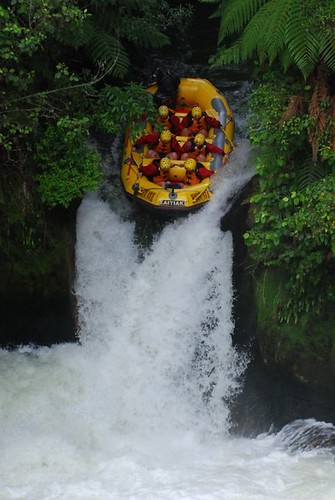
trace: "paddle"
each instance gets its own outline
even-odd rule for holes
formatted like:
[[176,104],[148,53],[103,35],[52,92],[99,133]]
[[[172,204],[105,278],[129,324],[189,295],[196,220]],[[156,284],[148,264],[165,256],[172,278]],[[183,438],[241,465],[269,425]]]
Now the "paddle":
[[202,189],[192,201],[194,202],[197,201],[200,196],[208,189],[208,185],[206,185],[204,189]]
[[140,167],[142,160],[142,156],[140,153],[134,152],[132,150],[129,160],[129,162],[127,174],[127,179],[129,179],[131,169],[134,161],[138,169]]
[[143,158],[142,154],[134,151],[132,151],[131,156],[132,158],[135,162],[138,168],[141,166]]
[[150,158],[144,158],[142,154],[134,151],[132,151],[127,174],[127,180],[129,177],[130,171],[132,167],[132,159],[136,165],[138,169],[142,166],[146,166],[152,163],[153,160]]
[[[232,141],[227,137],[226,129],[225,129],[226,127],[220,124],[220,127],[223,132],[225,135],[225,139],[232,149],[233,151],[237,148],[236,147]],[[217,112],[213,109],[207,109],[206,112],[207,115],[219,121],[219,116]]]

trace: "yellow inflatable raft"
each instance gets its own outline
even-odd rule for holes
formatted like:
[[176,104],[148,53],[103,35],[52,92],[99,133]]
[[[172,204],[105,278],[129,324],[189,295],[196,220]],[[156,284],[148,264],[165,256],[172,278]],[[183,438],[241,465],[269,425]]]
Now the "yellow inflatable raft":
[[[121,170],[121,179],[127,196],[137,202],[139,206],[165,216],[173,216],[191,212],[197,210],[209,201],[212,196],[211,184],[216,171],[223,167],[234,147],[233,143],[234,129],[234,117],[225,98],[208,80],[196,78],[181,78],[178,89],[176,107],[169,112],[182,123],[186,116],[191,116],[193,108],[200,107],[204,115],[213,118],[217,125],[212,127],[213,119],[209,124],[207,133],[201,131],[206,139],[206,145],[214,144],[214,153],[204,149],[200,160],[190,152],[181,154],[186,143],[191,144],[196,134],[178,135],[172,133],[174,144],[181,146],[177,154],[165,153],[157,147],[157,154],[154,145],[145,143],[138,144],[131,139],[130,129],[127,130]],[[154,84],[146,90],[154,95],[158,92],[158,86]],[[152,132],[152,125],[147,123],[146,129],[148,133]],[[170,156],[169,160],[160,160]],[[185,162],[191,157],[193,161]],[[157,158],[153,158],[153,151]],[[162,131],[158,128],[158,134]]]

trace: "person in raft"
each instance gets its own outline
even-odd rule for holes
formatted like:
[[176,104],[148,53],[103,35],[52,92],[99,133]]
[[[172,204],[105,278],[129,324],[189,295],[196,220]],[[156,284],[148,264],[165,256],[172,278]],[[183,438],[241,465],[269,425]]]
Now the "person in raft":
[[172,162],[174,161],[167,157],[163,157],[165,158],[161,158],[159,165],[159,174],[153,178],[153,182],[163,187],[168,187],[178,189],[182,188],[184,185],[184,181],[186,174],[186,169],[181,165],[177,165]]
[[143,165],[143,163],[139,168],[139,172],[143,175],[144,175],[149,179],[147,180],[153,181],[154,177],[158,175],[160,170],[160,160],[158,159],[153,159],[151,163]]
[[198,184],[202,180],[206,178],[211,177],[216,172],[214,170],[210,170],[205,167],[199,162],[192,158],[189,158],[185,161],[184,166],[186,173],[185,179],[184,181],[185,185],[193,185]]
[[161,105],[158,109],[158,116],[157,123],[161,125],[165,129],[170,130],[173,134],[177,135],[181,135],[182,127],[180,119],[176,116],[174,111],[170,109],[165,105]]
[[147,144],[151,147],[148,152],[148,158],[162,158],[164,155],[171,159],[178,159],[183,152],[182,148],[171,132],[168,130],[163,130],[160,134],[156,131],[153,131],[138,139],[135,143],[135,148],[136,148],[143,144]]
[[170,180],[169,171],[171,167],[171,161],[168,157],[164,157],[160,159],[153,159],[151,163],[147,165],[142,165],[139,169],[140,173],[144,175],[151,181],[164,187],[166,183]]
[[[184,149],[181,155],[181,159],[193,158],[198,161],[205,161],[208,154],[216,154],[216,153],[224,155],[224,150],[220,148],[214,144],[207,142],[205,136],[199,132],[195,137],[187,141],[187,148]],[[184,150],[187,149],[187,151]]]
[[169,171],[171,166],[171,162],[170,158],[166,157],[164,157],[160,159],[159,164],[159,169],[156,176],[153,178],[153,182],[154,182],[159,185],[165,187],[167,181],[168,183],[169,179]]
[[142,165],[139,170],[143,176],[144,175],[151,181],[164,187],[168,185],[178,187],[182,187],[185,185],[196,185],[204,179],[212,176],[216,171],[208,169],[192,158],[186,160],[183,166],[180,165],[175,168],[175,173],[173,170],[173,164],[169,158],[164,157],[159,160],[155,158],[149,165]]
[[157,92],[153,95],[153,99],[156,105],[160,105],[164,104],[173,108],[175,108],[177,99],[178,88],[180,84],[180,77],[176,74],[174,74],[169,71],[164,72],[158,68],[152,76],[156,82],[158,87]]
[[191,110],[182,120],[180,126],[182,131],[180,135],[193,136],[198,133],[202,133],[206,138],[208,134],[209,128],[214,127],[219,128],[221,125],[219,121],[215,118],[210,116],[206,113],[202,111],[201,107],[195,105]]

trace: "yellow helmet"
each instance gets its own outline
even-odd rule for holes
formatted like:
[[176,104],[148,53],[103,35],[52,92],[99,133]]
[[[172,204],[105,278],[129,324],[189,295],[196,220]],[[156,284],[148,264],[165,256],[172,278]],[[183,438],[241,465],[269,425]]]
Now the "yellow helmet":
[[197,134],[196,134],[194,138],[194,142],[197,146],[201,146],[204,145],[205,141],[205,136],[203,134],[199,133]]
[[168,171],[170,169],[171,163],[170,159],[166,157],[163,157],[160,161],[160,169],[163,171]]
[[168,130],[163,130],[160,135],[160,140],[164,143],[169,143],[172,137],[171,132]]
[[199,119],[202,115],[202,111],[200,107],[199,106],[195,106],[194,108],[193,106],[192,113],[192,117],[196,119]]
[[171,181],[177,181],[181,182],[184,181],[186,173],[186,171],[184,167],[177,165],[173,165],[169,170],[169,177]]
[[195,170],[196,168],[196,160],[192,158],[189,158],[185,161],[184,166],[186,170],[186,171],[190,172]]
[[158,109],[158,113],[160,118],[164,118],[168,117],[169,111],[168,107],[165,105],[161,105]]

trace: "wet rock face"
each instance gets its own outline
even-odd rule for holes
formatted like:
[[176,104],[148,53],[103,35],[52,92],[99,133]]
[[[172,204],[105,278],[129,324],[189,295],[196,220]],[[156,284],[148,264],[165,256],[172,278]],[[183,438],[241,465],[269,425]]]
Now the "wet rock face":
[[[306,331],[306,327],[300,331],[285,328],[273,321],[272,313],[263,317],[259,299],[270,292],[264,289],[260,295],[257,289],[257,281],[250,271],[251,267],[248,251],[244,243],[243,234],[249,227],[249,205],[248,200],[255,186],[252,179],[232,204],[231,210],[221,219],[221,230],[232,232],[234,244],[233,279],[235,293],[234,308],[234,317],[235,327],[233,341],[236,348],[249,357],[250,363],[243,376],[242,391],[231,403],[232,432],[240,435],[255,436],[272,428],[278,431],[287,424],[297,419],[308,419],[312,417],[329,422],[335,422],[334,388],[335,384],[335,357],[329,352],[320,354],[325,345],[318,345],[316,332],[320,325],[315,325],[316,331]],[[319,437],[310,430],[305,446],[316,446],[324,440],[323,434]],[[309,343],[304,351],[300,342],[302,338]],[[333,433],[325,442],[332,446],[334,439]],[[306,349],[311,349],[310,354],[306,355]]]
[[[256,336],[264,363],[271,367],[278,367],[292,374],[302,382],[333,391],[335,386],[335,369],[332,334],[334,330],[334,323],[331,319],[311,318],[306,324],[302,321],[298,323],[287,324],[276,321],[276,316],[273,286],[278,280],[280,270],[276,272],[277,276],[270,270],[257,273],[254,285],[255,295],[254,304],[257,311]],[[283,288],[286,284],[282,282],[278,288]]]
[[[335,395],[333,390],[303,382],[287,370],[278,367],[265,365],[259,351],[250,352],[250,364],[245,372],[241,392],[231,403],[231,416],[232,426],[231,433],[248,437],[255,437],[261,433],[276,432],[296,420],[313,418],[321,422],[329,422],[335,424]],[[305,442],[303,430],[297,423],[299,430],[299,439],[293,441],[294,431],[290,427],[290,432],[284,434],[292,437],[292,442],[287,439],[283,444],[287,449],[290,445],[292,450],[294,446],[301,448],[311,446],[327,446],[331,447],[334,443],[334,427],[331,432],[325,433],[311,430],[306,433]]]
[[232,231],[234,243],[234,264],[233,275],[236,292],[235,305],[235,312],[236,326],[234,338],[236,343],[248,343],[248,336],[255,337],[264,363],[270,366],[278,367],[292,374],[302,382],[314,384],[332,390],[335,385],[335,356],[333,352],[333,335],[335,324],[330,313],[325,319],[315,318],[310,318],[307,324],[302,321],[297,324],[285,324],[277,322],[276,297],[280,289],[285,289],[285,282],[284,273],[279,269],[268,268],[263,271],[259,265],[256,269],[250,259],[243,238],[243,233],[249,229],[251,224],[249,199],[257,188],[257,179],[253,177],[234,201],[230,210],[221,220],[221,230],[226,231]]
[[254,286],[252,278],[248,270],[248,252],[242,235],[247,231],[249,222],[248,221],[249,204],[248,200],[254,188],[254,180],[252,179],[248,183],[232,202],[231,208],[221,220],[220,225],[222,231],[231,231],[233,239],[234,250],[233,259],[233,284],[235,292],[234,311],[235,328],[233,342],[243,350],[243,346],[249,346],[253,344],[255,340],[256,322],[256,309],[254,306],[254,294],[253,290]]
[[11,349],[23,345],[50,346],[57,343],[70,342],[76,342],[75,327],[69,297],[61,295],[45,298],[22,293],[16,297],[6,298],[2,298],[0,309],[0,329],[1,333],[0,342],[1,347]]
[[[76,334],[76,310],[75,299],[71,291],[72,285],[74,264],[75,222],[76,206],[74,210],[59,214],[57,224],[53,226],[54,236],[56,240],[55,250],[49,249],[39,256],[37,261],[39,269],[34,269],[34,263],[25,277],[11,271],[11,263],[2,261],[0,265],[0,273],[2,278],[0,288],[0,347],[12,349],[22,345],[49,346],[56,343],[71,342],[77,341]],[[43,269],[43,273],[39,270]]]

